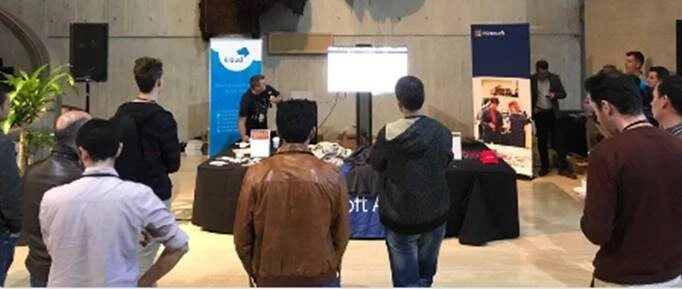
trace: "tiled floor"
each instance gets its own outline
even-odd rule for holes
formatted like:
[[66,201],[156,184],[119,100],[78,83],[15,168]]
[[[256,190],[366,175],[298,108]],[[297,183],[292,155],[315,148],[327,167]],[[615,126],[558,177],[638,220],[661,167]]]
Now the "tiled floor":
[[[573,195],[572,188],[579,185],[579,181],[552,175],[532,181],[518,181],[519,193],[519,210],[521,226],[521,237],[517,239],[493,242],[481,247],[461,246],[456,238],[444,240],[439,259],[439,270],[434,283],[434,287],[473,286],[497,286],[501,287],[516,286],[588,286],[592,269],[591,261],[596,249],[582,235],[579,228],[579,220],[582,208]],[[248,286],[247,279],[234,250],[232,236],[204,232],[187,222],[182,222],[182,227],[191,236],[190,251],[177,267],[158,284],[162,286],[190,286],[194,287],[217,286]],[[390,272],[384,241],[351,241],[344,258],[342,280],[344,286],[365,287],[390,286]],[[188,212],[192,203],[196,166],[204,159],[201,157],[184,157],[181,171],[173,176],[176,190],[172,208],[181,215]],[[6,283],[8,287],[28,287],[28,274],[24,266],[27,248],[21,246],[17,251]]]

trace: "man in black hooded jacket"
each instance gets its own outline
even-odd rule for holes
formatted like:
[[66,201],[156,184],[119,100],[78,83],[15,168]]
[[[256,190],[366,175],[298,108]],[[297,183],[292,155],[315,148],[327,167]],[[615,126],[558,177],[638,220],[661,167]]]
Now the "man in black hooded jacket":
[[430,287],[436,271],[439,249],[446,230],[446,222],[449,210],[449,191],[446,179],[446,169],[453,157],[452,150],[452,137],[449,129],[437,121],[422,114],[420,110],[424,102],[424,88],[422,83],[417,77],[407,76],[399,79],[395,89],[399,108],[405,117],[389,124],[381,129],[369,159],[370,164],[385,177],[384,187],[379,196],[379,204],[380,218],[385,227],[386,237],[394,287]]

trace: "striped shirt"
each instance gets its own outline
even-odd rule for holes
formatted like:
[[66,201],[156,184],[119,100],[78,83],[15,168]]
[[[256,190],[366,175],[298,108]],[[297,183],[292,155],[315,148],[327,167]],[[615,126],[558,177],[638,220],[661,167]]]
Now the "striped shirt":
[[667,129],[665,130],[672,135],[677,137],[682,138],[682,123],[680,123],[676,125]]

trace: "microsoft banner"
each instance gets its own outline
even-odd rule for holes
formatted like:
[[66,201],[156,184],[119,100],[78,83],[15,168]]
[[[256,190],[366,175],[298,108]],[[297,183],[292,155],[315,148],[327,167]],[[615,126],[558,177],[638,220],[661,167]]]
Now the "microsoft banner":
[[530,81],[530,47],[529,24],[509,24],[507,25],[471,25],[471,32],[473,64],[473,106],[475,118],[474,123],[474,131],[476,138],[484,142],[509,164],[513,167],[518,174],[533,177],[532,142],[533,138],[531,120],[532,109],[531,104]]

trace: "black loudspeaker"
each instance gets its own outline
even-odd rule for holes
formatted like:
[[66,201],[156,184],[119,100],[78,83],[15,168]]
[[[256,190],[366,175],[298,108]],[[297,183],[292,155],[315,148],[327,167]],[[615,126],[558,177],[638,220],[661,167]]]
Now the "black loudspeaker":
[[77,81],[84,82],[94,81],[97,82],[103,82],[107,80],[108,60],[108,23],[72,23],[70,26],[70,57],[71,73]]
[[682,20],[677,20],[676,23],[676,73],[678,74],[682,73]]

